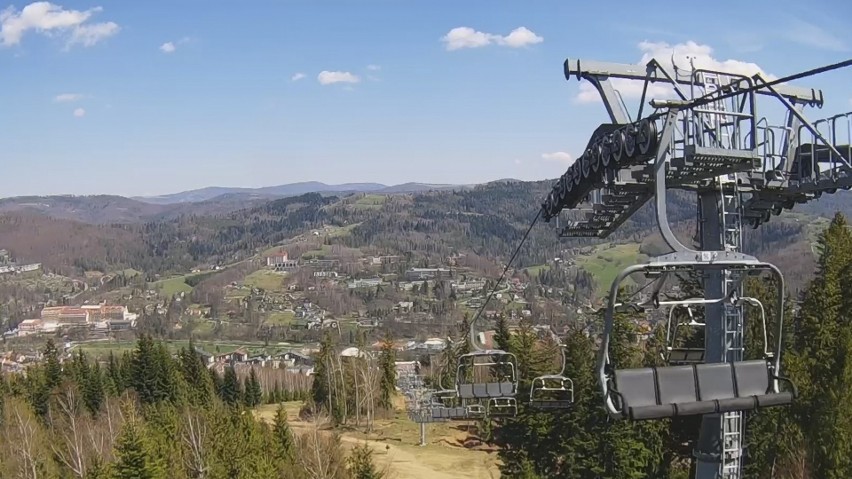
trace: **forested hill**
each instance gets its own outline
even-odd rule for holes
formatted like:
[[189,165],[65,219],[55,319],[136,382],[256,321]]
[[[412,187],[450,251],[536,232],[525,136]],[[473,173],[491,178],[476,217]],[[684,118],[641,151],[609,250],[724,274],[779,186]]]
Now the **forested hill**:
[[[182,272],[204,263],[226,264],[249,257],[279,242],[324,226],[346,227],[347,234],[328,238],[329,242],[382,253],[410,253],[434,265],[451,253],[471,253],[498,261],[505,261],[519,242],[551,186],[551,181],[527,182],[508,181],[487,184],[468,189],[410,194],[379,195],[362,193],[341,197],[313,193],[266,202],[234,211],[215,214],[206,209],[199,211],[188,210],[175,218],[152,220],[144,223],[93,226],[74,221],[49,218],[34,212],[8,214],[0,218],[0,245],[29,260],[43,262],[47,268],[69,273],[85,269],[111,270],[131,267],[151,273]],[[812,261],[812,255],[800,253],[810,251],[809,241],[815,237],[809,226],[815,221],[813,216],[785,213],[745,237],[745,249],[750,252],[777,257],[788,262]],[[558,255],[560,250],[601,241],[589,239],[559,239],[555,224],[539,222],[533,229],[517,260],[519,266],[541,264]],[[648,204],[606,241],[643,243],[643,248],[652,255],[656,247],[652,204]],[[686,242],[696,233],[694,194],[683,192],[671,196],[669,212],[675,231]],[[852,214],[852,194],[836,194],[821,212],[819,204],[809,206],[809,212],[828,217],[837,209]],[[812,264],[799,269],[807,275]]]

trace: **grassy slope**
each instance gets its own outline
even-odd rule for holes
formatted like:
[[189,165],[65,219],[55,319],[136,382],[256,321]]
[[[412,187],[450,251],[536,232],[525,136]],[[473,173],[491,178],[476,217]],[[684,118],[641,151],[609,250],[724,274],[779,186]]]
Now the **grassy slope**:
[[639,244],[632,243],[612,246],[608,244],[598,246],[592,255],[577,257],[577,265],[593,275],[597,283],[597,289],[599,293],[605,293],[620,271],[630,265],[644,261],[648,257],[639,252]]
[[[373,433],[369,435],[349,430],[340,431],[342,443],[347,450],[357,445],[366,443],[374,449],[373,459],[378,467],[387,471],[390,477],[398,478],[431,479],[484,479],[500,477],[496,452],[464,448],[461,443],[469,436],[465,430],[466,422],[427,424],[427,446],[419,446],[419,425],[410,421],[404,412],[398,411],[393,419],[376,419]],[[303,431],[312,426],[298,417],[299,402],[284,403],[288,416],[288,423],[295,432]],[[254,412],[256,416],[270,423],[273,419],[277,405],[264,405]]]

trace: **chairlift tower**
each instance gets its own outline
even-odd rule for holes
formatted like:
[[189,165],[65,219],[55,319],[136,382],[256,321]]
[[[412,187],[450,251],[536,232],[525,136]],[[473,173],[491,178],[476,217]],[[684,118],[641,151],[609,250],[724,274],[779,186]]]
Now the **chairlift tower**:
[[[745,411],[759,407],[788,404],[796,393],[779,391],[780,352],[782,316],[777,320],[778,339],[774,354],[767,343],[765,361],[744,361],[742,282],[745,274],[768,269],[783,282],[779,269],[742,253],[742,229],[745,224],[757,227],[782,211],[840,189],[852,188],[852,112],[811,123],[803,116],[804,107],[823,107],[822,91],[770,82],[758,74],[751,76],[687,65],[665,65],[655,59],[643,66],[568,59],[564,64],[565,78],[590,82],[600,94],[611,121],[596,128],[582,156],[563,174],[542,205],[543,220],[559,220],[562,210],[573,210],[559,236],[606,238],[653,197],[660,234],[673,252],[625,269],[612,286],[599,363],[599,376],[608,411],[615,417],[639,420],[698,414],[703,415],[695,454],[697,479],[742,477]],[[628,275],[637,271],[658,279],[657,294],[670,272],[699,271],[704,283],[704,350],[699,364],[617,371],[609,361],[607,350],[619,284]],[[697,248],[686,246],[675,237],[668,223],[666,204],[667,191],[673,188],[697,192],[699,232]],[[632,118],[612,79],[644,82],[637,116]],[[758,102],[771,101],[786,113],[777,123],[758,115]],[[674,100],[650,98],[650,86],[662,84],[672,90]],[[778,300],[783,307],[783,285]]]

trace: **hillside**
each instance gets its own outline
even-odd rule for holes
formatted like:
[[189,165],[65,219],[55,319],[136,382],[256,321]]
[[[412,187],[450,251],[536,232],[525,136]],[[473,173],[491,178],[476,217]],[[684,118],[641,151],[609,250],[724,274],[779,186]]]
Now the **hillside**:
[[[223,198],[181,205],[153,205],[119,197],[54,197],[40,207],[38,198],[2,200],[6,212],[22,205],[26,212],[9,213],[1,219],[0,244],[17,255],[68,272],[76,268],[132,268],[150,273],[184,272],[200,264],[225,264],[248,258],[284,240],[326,226],[345,227],[346,234],[327,239],[330,243],[377,253],[410,254],[428,264],[439,264],[456,252],[490,261],[505,261],[517,245],[552,182],[548,181],[530,182],[505,181],[480,185],[472,188],[389,195],[359,193],[345,196],[312,193],[274,200]],[[813,271],[813,253],[809,254],[819,223],[810,215],[794,211],[775,218],[756,231],[745,232],[744,250],[776,262],[787,272],[792,285],[799,286]],[[519,268],[547,264],[567,248],[603,243],[594,239],[558,238],[555,224],[537,224],[517,259]],[[642,244],[642,254],[659,254],[663,251],[655,230],[653,207],[648,203],[606,242]],[[695,233],[695,211],[692,193],[680,192],[670,198],[669,211],[675,232],[686,242]],[[852,194],[837,195],[830,202],[808,205],[808,212],[830,218],[837,209],[852,217]],[[83,224],[81,218],[98,223],[109,217],[111,223],[130,220],[120,226]],[[55,219],[42,216],[47,208],[50,215],[60,217]]]

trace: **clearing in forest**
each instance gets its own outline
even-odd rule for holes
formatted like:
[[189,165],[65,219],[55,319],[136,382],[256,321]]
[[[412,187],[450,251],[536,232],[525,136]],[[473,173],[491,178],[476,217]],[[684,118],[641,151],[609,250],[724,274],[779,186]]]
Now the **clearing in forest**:
[[[470,446],[476,441],[466,430],[468,424],[464,422],[455,422],[427,424],[427,446],[419,446],[419,425],[409,421],[405,412],[398,411],[393,419],[377,419],[374,424],[374,432],[368,435],[358,431],[344,429],[339,431],[342,443],[348,448],[366,443],[374,449],[374,460],[379,469],[388,470],[388,479],[488,479],[500,477],[496,450]],[[301,420],[297,415],[302,402],[286,402],[285,406],[290,427],[297,433],[311,427],[311,423]],[[277,405],[265,405],[257,409],[256,415],[266,421],[273,422]]]

